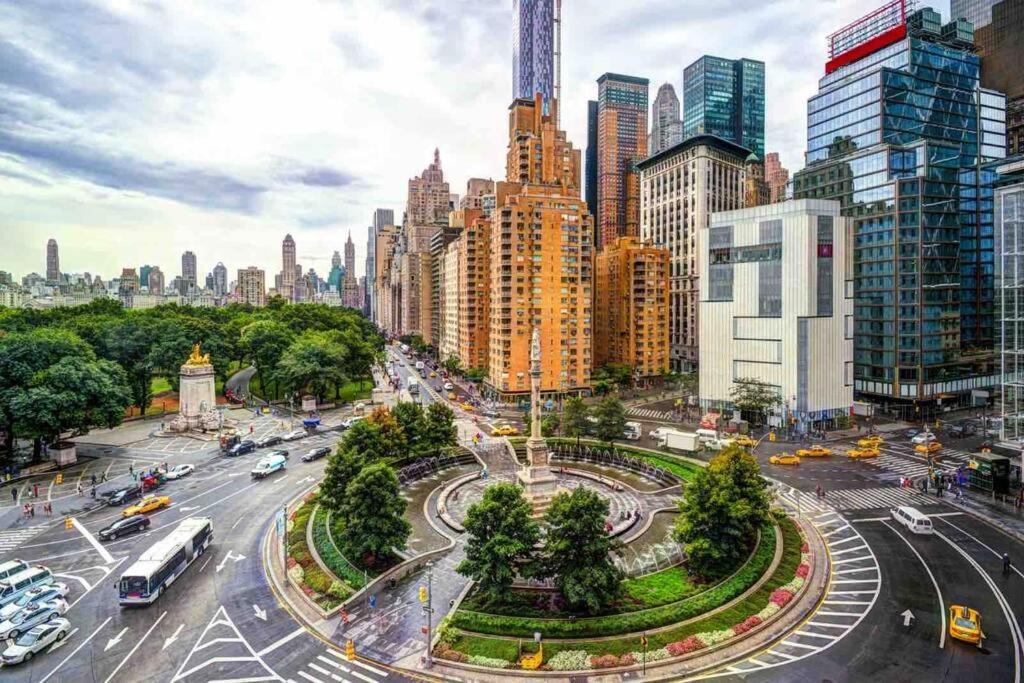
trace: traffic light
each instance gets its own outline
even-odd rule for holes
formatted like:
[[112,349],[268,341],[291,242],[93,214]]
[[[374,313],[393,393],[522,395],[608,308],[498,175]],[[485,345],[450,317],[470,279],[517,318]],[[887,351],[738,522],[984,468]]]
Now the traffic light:
[[55,483],[57,485],[61,485],[63,481],[63,474],[59,472],[56,476]]
[[775,442],[776,440],[776,435],[774,431],[773,431],[769,433],[769,438],[770,442]]
[[419,597],[419,601],[423,603],[427,602],[428,596],[428,592],[426,586],[420,586],[418,593]]
[[354,644],[353,640],[350,639],[346,641],[345,652],[346,657],[348,661],[353,661],[355,658],[355,651]]
[[69,529],[69,530],[73,528],[73,520],[70,516],[65,518],[64,523],[65,521],[65,529]]

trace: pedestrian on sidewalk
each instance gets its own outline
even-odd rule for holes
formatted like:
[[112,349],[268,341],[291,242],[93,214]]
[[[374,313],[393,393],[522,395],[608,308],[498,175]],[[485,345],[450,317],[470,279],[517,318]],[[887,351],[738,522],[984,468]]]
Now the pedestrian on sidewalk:
[[822,488],[820,483],[818,483],[816,487],[816,499],[821,500],[823,496]]
[[133,465],[131,464],[129,464],[129,473],[133,478],[134,480],[134,472]]
[[83,493],[83,489],[81,483],[78,483],[77,488],[78,495],[81,496]]
[[103,472],[101,475],[101,483],[103,483],[107,481],[106,472]]
[[35,483],[33,487],[33,497],[38,498],[38,483]]
[[44,504],[44,512],[48,518],[52,516],[52,503],[48,502],[47,502],[45,503]]
[[94,485],[91,489],[91,496],[95,501],[96,497],[96,488]]
[[34,503],[31,503],[29,509],[31,518],[34,518],[35,514],[35,508]]
[[96,483],[96,476],[97,475],[93,474],[91,476],[91,483],[94,487]]
[[15,504],[17,503],[18,494],[18,490],[16,486],[12,486],[11,489],[12,499]]
[[23,517],[28,518],[29,514],[29,507],[27,503],[22,506],[22,511]]

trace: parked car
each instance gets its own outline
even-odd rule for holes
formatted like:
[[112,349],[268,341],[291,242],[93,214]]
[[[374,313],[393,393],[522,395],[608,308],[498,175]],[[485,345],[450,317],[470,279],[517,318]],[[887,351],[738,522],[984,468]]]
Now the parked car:
[[123,510],[122,515],[125,517],[147,513],[170,505],[172,501],[170,497],[166,496],[147,496],[135,504],[128,507]]
[[124,517],[113,522],[99,531],[97,534],[100,540],[112,540],[131,533],[143,532],[149,529],[151,523],[149,519],[141,514],[133,514],[132,516]]
[[0,640],[12,639],[16,640],[23,634],[40,624],[48,622],[58,618],[68,610],[68,603],[62,599],[58,598],[50,601],[32,603],[0,624]]
[[231,448],[227,453],[228,456],[237,456],[249,453],[254,451],[256,447],[255,441],[249,440],[243,440]]
[[165,475],[168,480],[174,480],[193,474],[195,469],[194,465],[188,464],[178,464],[171,468]]
[[43,602],[55,599],[64,599],[70,590],[66,583],[59,582],[44,584],[31,589],[26,592],[14,601],[0,609],[0,621],[4,621],[34,602]]
[[0,663],[7,666],[30,661],[33,657],[53,644],[66,638],[70,632],[70,622],[66,619],[58,617],[32,628],[18,638],[0,654]]
[[269,435],[256,440],[256,447],[262,448],[280,444],[283,440],[281,435]]
[[312,449],[300,458],[304,462],[311,462],[326,456],[332,451],[329,447],[319,447]]
[[354,424],[366,418],[362,416],[354,416],[346,419],[341,422],[342,429],[347,429],[351,428]]
[[288,459],[289,455],[289,451],[280,449],[275,449],[267,453],[268,456],[279,456]]
[[288,441],[292,441],[304,438],[308,435],[305,429],[297,429],[286,433],[287,434],[282,435],[282,440],[287,442]]
[[111,493],[107,499],[108,506],[119,506],[124,504],[131,500],[137,499],[142,496],[142,490],[140,486],[131,486],[119,489]]

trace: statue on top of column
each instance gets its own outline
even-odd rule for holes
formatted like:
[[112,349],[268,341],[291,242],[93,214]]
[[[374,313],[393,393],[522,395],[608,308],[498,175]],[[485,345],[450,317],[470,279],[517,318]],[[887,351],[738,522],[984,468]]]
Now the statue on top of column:
[[541,359],[541,355],[540,332],[539,328],[535,327],[533,328],[530,351],[530,361],[539,363]]

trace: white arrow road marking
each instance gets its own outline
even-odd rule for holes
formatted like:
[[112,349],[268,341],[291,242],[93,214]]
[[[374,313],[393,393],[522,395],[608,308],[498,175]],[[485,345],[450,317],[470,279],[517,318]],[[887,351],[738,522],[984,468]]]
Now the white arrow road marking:
[[199,509],[200,506],[186,506],[188,507],[183,507],[179,508],[181,512],[185,513],[190,511]]
[[159,624],[166,615],[168,611],[164,611],[151,626],[142,637],[134,646],[125,657],[104,681],[104,683],[109,683],[128,660],[134,655],[137,650]]
[[268,620],[267,619],[267,615],[266,611],[261,609],[257,604],[253,604],[254,613],[256,617],[264,621]]
[[79,522],[77,518],[72,517],[72,522],[75,528],[79,530],[82,535],[90,542],[107,564],[111,564],[115,561],[113,557],[85,527]]
[[69,632],[66,637],[56,642],[51,645],[47,652],[51,653],[58,649],[67,643],[74,634],[78,632],[79,629],[77,627]]
[[125,626],[113,639],[109,639],[104,649],[105,652],[115,645],[119,643],[124,635],[129,629]]
[[180,624],[174,632],[171,637],[165,639],[164,643],[161,649],[164,650],[177,640],[179,635],[183,628],[184,624]]
[[229,559],[235,561],[236,563],[247,558],[241,554],[235,555],[230,549],[228,552],[217,566],[216,568],[216,572],[220,572],[224,567]]
[[901,615],[899,615],[903,617],[903,625],[906,627],[910,627],[911,621],[915,618],[911,610],[908,609],[901,613]]
[[46,676],[41,679],[39,683],[44,683],[49,679],[68,661],[83,647],[91,641],[93,637],[111,621],[112,617],[107,617],[105,621],[101,624],[80,644],[52,670]]

